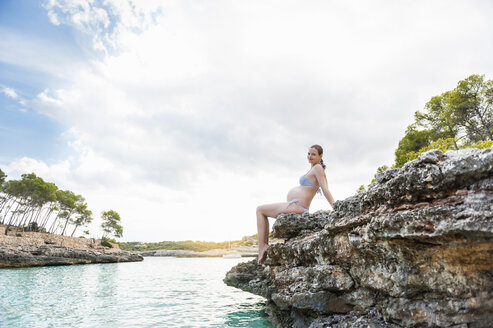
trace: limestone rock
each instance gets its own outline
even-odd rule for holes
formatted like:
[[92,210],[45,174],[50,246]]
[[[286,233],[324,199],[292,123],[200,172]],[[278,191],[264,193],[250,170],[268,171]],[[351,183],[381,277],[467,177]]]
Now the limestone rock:
[[279,215],[272,228],[272,236],[275,238],[285,239],[286,238],[292,238],[302,234],[305,234],[309,232],[321,230],[328,222],[328,213],[321,211],[310,215],[308,214],[303,214],[301,215],[292,213]]
[[143,257],[135,253],[117,250],[102,250],[80,249],[54,245],[30,246],[24,246],[12,247],[0,245],[0,268],[11,268],[35,266],[69,265],[76,264],[102,263],[142,261]]
[[269,299],[266,310],[272,323],[279,327],[493,327],[493,148],[452,151],[443,154],[437,150],[428,151],[399,169],[388,170],[378,175],[368,191],[337,202],[333,211],[299,215],[295,214],[280,215],[273,227],[273,235],[285,241],[270,246],[267,251],[268,259],[262,267],[254,261],[240,264],[226,274],[225,283]]

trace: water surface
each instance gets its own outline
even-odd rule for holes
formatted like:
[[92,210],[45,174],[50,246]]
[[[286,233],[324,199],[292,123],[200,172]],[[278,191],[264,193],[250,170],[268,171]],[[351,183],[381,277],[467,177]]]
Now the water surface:
[[147,257],[143,262],[9,269],[0,269],[0,327],[116,327],[120,328],[129,327],[272,327],[263,311],[264,299],[225,285],[222,281],[226,272],[233,266],[248,259]]

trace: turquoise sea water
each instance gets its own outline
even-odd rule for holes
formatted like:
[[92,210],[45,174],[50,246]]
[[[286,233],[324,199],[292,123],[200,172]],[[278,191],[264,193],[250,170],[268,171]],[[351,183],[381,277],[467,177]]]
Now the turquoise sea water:
[[268,322],[263,311],[264,299],[225,285],[222,280],[229,269],[238,263],[249,259],[148,257],[142,262],[11,269],[0,269],[0,327],[92,327],[117,328],[132,327],[272,327]]

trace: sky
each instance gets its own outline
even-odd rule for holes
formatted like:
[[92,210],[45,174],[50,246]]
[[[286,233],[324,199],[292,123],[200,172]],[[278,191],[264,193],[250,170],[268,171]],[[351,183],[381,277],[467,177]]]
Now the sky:
[[[493,78],[493,1],[424,0],[318,1],[160,0],[54,0],[38,1],[0,0],[0,168],[13,180],[31,171],[62,188],[82,195],[95,215],[90,236],[99,237],[100,212],[112,209],[120,214],[124,231],[122,241],[200,240],[215,241],[233,240],[256,233],[255,207],[261,204],[285,201],[287,193],[310,168],[306,155],[310,144],[322,144],[329,188],[337,201],[352,196],[361,184],[368,184],[379,166],[394,164],[394,151],[417,110],[421,110],[430,98],[455,87],[457,82],[473,74],[484,74],[488,80]],[[331,209],[326,200],[317,194],[309,212]]]

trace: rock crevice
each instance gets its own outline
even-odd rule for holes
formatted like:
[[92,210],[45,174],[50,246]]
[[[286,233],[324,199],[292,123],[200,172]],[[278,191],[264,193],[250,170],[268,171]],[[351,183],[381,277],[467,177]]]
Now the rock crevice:
[[269,319],[279,327],[349,327],[353,326],[394,327],[491,327],[493,314],[493,148],[480,150],[468,149],[443,153],[436,150],[429,151],[399,169],[388,170],[379,175],[368,191],[335,203],[334,211],[300,215],[296,214],[279,215],[273,227],[273,236],[285,240],[268,248],[266,265],[260,266],[254,261],[239,264],[226,274],[225,284],[268,298]]

